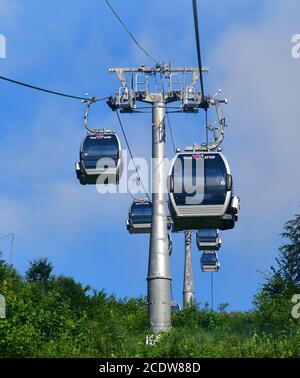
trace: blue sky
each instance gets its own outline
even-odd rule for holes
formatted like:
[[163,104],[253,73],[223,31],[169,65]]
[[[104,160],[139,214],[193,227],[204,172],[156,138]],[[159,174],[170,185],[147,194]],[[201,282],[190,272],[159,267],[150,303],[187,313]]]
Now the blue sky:
[[[235,230],[222,234],[223,246],[220,252],[222,269],[215,277],[215,303],[229,302],[231,310],[248,309],[262,279],[258,271],[268,269],[276,256],[283,224],[299,210],[299,123],[300,61],[291,57],[291,36],[299,32],[300,3],[295,0],[214,0],[207,2],[199,0],[199,9],[203,62],[211,68],[205,79],[207,92],[214,93],[219,87],[230,102],[224,110],[229,125],[223,147],[233,170],[236,192],[241,198],[241,218]],[[2,82],[0,88],[1,110],[0,144],[2,173],[0,177],[0,234],[10,232],[12,225],[18,222],[13,263],[23,273],[31,259],[47,256],[54,264],[56,273],[70,275],[85,284],[114,293],[119,297],[145,295],[148,254],[148,236],[129,236],[125,226],[130,199],[129,195],[99,195],[93,187],[81,187],[75,178],[74,167],[84,130],[82,118],[85,109],[80,102],[51,96]],[[1,75],[41,86],[82,96],[85,92],[99,97],[113,94],[118,88],[117,78],[108,74],[107,67],[151,64],[121,28],[103,0],[65,0],[46,2],[35,0],[0,0],[0,31],[7,39],[7,59],[0,61]],[[158,60],[171,61],[173,65],[196,65],[196,59],[191,2],[184,0],[172,0],[146,2],[113,0],[113,4],[138,40]],[[135,156],[150,157],[151,121],[149,115],[123,116],[124,124]],[[170,115],[176,143],[180,148],[203,138],[202,118],[197,115]],[[174,298],[181,303],[184,253],[183,234],[174,235],[174,250],[171,260]],[[200,254],[193,244],[194,277],[197,300],[203,302],[210,301],[210,276],[200,272]],[[94,107],[91,119],[95,126],[119,130],[115,116],[103,102]],[[9,241],[2,240],[0,247],[7,259],[9,250]],[[171,144],[168,137],[168,157],[172,156]]]

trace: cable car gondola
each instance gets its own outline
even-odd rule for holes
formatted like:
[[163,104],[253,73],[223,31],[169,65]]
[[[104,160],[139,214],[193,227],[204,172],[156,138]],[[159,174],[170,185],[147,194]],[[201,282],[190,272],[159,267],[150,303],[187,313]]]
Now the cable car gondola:
[[218,272],[220,268],[220,264],[218,256],[216,251],[204,251],[201,258],[201,263],[202,271],[205,272]]
[[[137,199],[132,202],[129,210],[129,214],[128,219],[126,223],[126,227],[130,234],[143,234],[151,232],[152,218],[152,202],[147,199]],[[170,216],[167,216],[167,226],[169,230],[171,227],[171,220]],[[169,235],[169,253],[172,252],[172,241]]]
[[122,168],[121,145],[118,137],[115,132],[107,130],[95,130],[95,132],[88,132],[82,142],[80,149],[80,161],[76,163],[76,173],[78,179],[82,185],[88,185],[86,184],[94,185],[98,183],[109,184],[119,184],[119,179],[122,173]]
[[129,212],[129,216],[127,222],[127,229],[130,234],[151,233],[152,211],[152,202],[143,198],[142,200],[134,200],[130,208]]
[[171,164],[168,180],[169,198],[169,203],[170,211],[174,224],[174,231],[206,229],[219,229],[226,228],[226,222],[222,219],[230,205],[232,197],[232,178],[229,165],[224,155],[220,152],[210,152],[195,147],[186,149],[182,152],[177,152]]
[[221,246],[221,241],[219,233],[220,232],[216,229],[201,229],[203,230],[198,230],[196,236],[197,246],[199,250],[218,250]]

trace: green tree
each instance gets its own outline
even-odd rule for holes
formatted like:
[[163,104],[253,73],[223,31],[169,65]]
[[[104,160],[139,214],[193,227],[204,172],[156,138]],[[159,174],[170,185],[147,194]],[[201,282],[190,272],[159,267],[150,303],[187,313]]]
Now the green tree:
[[89,286],[84,287],[79,283],[77,283],[74,279],[70,277],[61,276],[53,277],[51,281],[51,289],[59,294],[64,301],[69,304],[71,310],[75,313],[79,313],[84,310],[86,310],[89,303],[89,299],[87,296],[87,292],[92,288]]
[[221,303],[218,307],[218,311],[221,313],[225,313],[226,311],[226,309],[229,305],[229,303]]
[[296,215],[295,218],[289,221],[284,224],[284,231],[281,235],[283,238],[288,240],[288,243],[282,245],[279,249],[279,255],[276,259],[277,267],[272,266],[270,271],[265,276],[265,283],[264,283],[260,294],[266,295],[271,298],[281,296],[288,297],[296,292],[300,287],[300,215]]
[[285,280],[290,282],[296,285],[300,285],[300,215],[298,214],[291,220],[285,223],[284,227],[284,231],[281,236],[289,241],[287,243],[280,247],[280,255],[276,260],[278,264],[280,273]]
[[289,221],[284,224],[284,232],[280,235],[288,241],[279,248],[279,254],[276,259],[277,267],[272,266],[269,272],[264,277],[265,280],[260,291],[256,295],[253,302],[256,307],[257,324],[262,328],[272,331],[280,330],[288,328],[293,321],[291,317],[291,297],[300,290],[300,265],[299,261],[300,257],[300,215],[296,215],[295,218]]
[[40,258],[40,259],[32,261],[30,261],[30,266],[26,273],[26,278],[27,282],[31,283],[36,282],[46,282],[50,280],[51,274],[53,270],[53,266],[51,262],[49,262],[47,258]]

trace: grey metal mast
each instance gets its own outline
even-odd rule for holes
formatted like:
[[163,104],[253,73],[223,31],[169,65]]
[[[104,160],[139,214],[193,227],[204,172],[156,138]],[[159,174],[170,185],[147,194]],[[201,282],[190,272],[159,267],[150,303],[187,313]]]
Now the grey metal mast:
[[[138,110],[136,102],[142,102],[150,104],[152,108],[152,198],[153,205],[148,267],[148,320],[151,332],[157,333],[171,329],[170,288],[171,277],[169,264],[166,207],[166,176],[164,160],[165,156],[165,126],[164,121],[167,103],[180,101],[179,111],[190,113],[197,113],[200,108],[207,108],[207,101],[196,87],[199,77],[199,68],[185,67],[171,67],[167,65],[157,65],[153,67],[142,66],[135,68],[110,68],[109,72],[117,74],[121,86],[118,92],[107,102],[113,111],[119,110],[123,113],[133,113]],[[168,80],[167,91],[162,82],[159,88],[156,81],[156,91],[150,92],[149,79],[158,76],[161,80]],[[130,77],[130,86],[127,85],[126,75]],[[208,72],[208,68],[202,68],[202,72]]]
[[193,280],[192,261],[192,248],[191,244],[192,232],[187,230],[184,235],[185,235],[185,254],[184,273],[183,296],[183,307],[186,308],[194,304],[195,302],[195,296]]
[[170,285],[171,278],[170,274],[167,229],[166,198],[165,190],[166,186],[165,157],[165,126],[164,122],[165,114],[165,104],[163,100],[163,95],[159,95],[161,101],[155,101],[152,106],[152,226],[150,240],[148,274],[147,280],[148,282],[148,300],[149,322],[151,330],[155,333],[171,328]]
[[13,254],[13,250],[15,238],[15,230],[18,225],[16,224],[14,224],[12,233],[11,234],[12,238],[11,236],[11,243],[10,254],[9,263],[11,266],[12,262]]

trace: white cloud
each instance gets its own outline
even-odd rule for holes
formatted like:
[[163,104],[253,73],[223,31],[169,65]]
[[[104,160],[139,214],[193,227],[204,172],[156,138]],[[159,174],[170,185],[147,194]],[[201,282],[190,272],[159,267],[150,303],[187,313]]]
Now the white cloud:
[[[0,178],[1,185],[0,204],[1,211],[0,218],[1,233],[10,232],[9,228],[15,223],[19,223],[18,234],[19,245],[31,245],[31,253],[41,253],[38,246],[47,244],[47,250],[59,250],[67,243],[80,235],[98,230],[113,232],[117,224],[125,225],[130,199],[129,195],[101,195],[97,192],[95,187],[80,185],[76,178],[74,164],[78,157],[79,148],[84,132],[82,117],[74,118],[74,114],[65,114],[57,103],[55,107],[50,100],[45,103],[34,113],[32,125],[27,125],[26,133],[20,132],[18,128],[12,128],[1,142],[2,159],[1,163],[5,170],[5,175]],[[109,118],[104,122],[108,128],[112,128]],[[21,253],[27,255],[29,260],[28,250],[23,249]]]
[[299,170],[299,141],[300,135],[299,120],[300,63],[291,58],[290,36],[298,30],[298,13],[294,10],[300,6],[293,1],[273,2],[273,13],[267,13],[251,26],[234,28],[223,36],[216,50],[210,58],[219,72],[217,77],[222,79],[222,85],[231,102],[226,110],[230,127],[227,131],[224,148],[230,158],[235,174],[237,193],[241,196],[242,206],[241,218],[243,223],[242,238],[249,229],[249,223],[253,227],[251,231],[254,237],[265,239],[277,233],[283,222],[296,211],[299,200],[300,175]]

